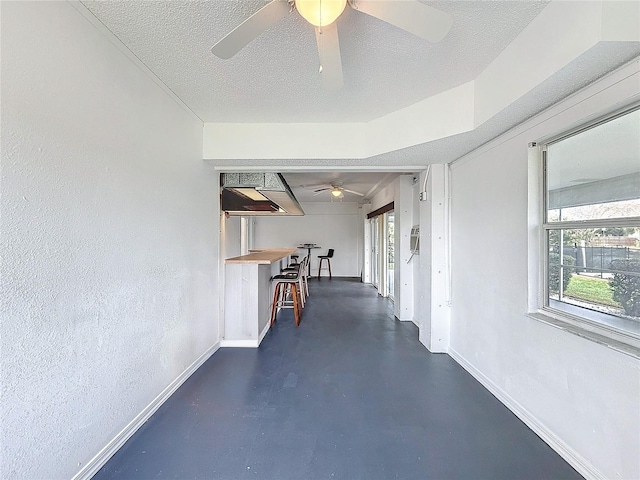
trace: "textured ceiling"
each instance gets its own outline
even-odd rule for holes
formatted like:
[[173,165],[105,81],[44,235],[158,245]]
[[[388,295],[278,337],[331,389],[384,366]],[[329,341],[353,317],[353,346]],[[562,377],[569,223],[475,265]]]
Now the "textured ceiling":
[[345,171],[335,172],[326,172],[283,173],[285,179],[300,202],[325,202],[333,200],[329,190],[316,194],[315,190],[321,189],[323,185],[336,185],[365,195],[363,196],[356,195],[349,192],[343,192],[344,196],[342,201],[346,202],[367,203],[372,197],[398,177],[401,173],[393,172],[364,172],[360,171],[352,172]]
[[295,12],[261,35],[230,60],[221,60],[210,53],[211,46],[265,4],[265,0],[219,1],[83,1],[87,8],[113,33],[188,106],[205,122],[293,122],[359,122],[368,121],[402,108],[473,79],[495,58],[546,5],[548,1],[450,1],[424,2],[452,15],[453,27],[441,43],[431,44],[384,22],[348,8],[338,20],[345,87],[336,93],[325,92],[321,86],[314,29]]
[[[549,4],[548,0],[468,1],[455,0],[421,1],[453,15],[453,27],[441,43],[431,44],[372,17],[347,9],[338,21],[345,87],[338,92],[330,93],[322,89],[313,28],[295,12],[264,33],[229,60],[222,60],[211,54],[210,47],[265,4],[265,0],[153,1],[82,1],[88,10],[197,115],[206,123],[337,123],[368,122],[475,79],[522,31]],[[242,166],[252,168],[280,168],[301,201],[330,201],[330,196],[315,195],[302,185],[336,182],[354,190],[373,194],[399,174],[363,173],[365,169],[386,171],[420,171],[426,164],[452,162],[627,62],[640,56],[640,43],[603,41],[584,52],[486,121],[470,131],[367,158],[324,159],[250,158],[241,161]],[[216,159],[215,167],[237,169],[239,160]],[[344,201],[360,201],[360,197],[346,194]]]

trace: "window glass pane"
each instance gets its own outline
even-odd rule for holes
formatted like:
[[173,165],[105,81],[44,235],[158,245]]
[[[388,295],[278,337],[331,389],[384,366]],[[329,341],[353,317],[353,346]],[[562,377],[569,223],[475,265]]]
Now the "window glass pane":
[[394,212],[392,211],[387,214],[387,250],[388,254],[387,263],[387,276],[388,294],[392,299],[394,296],[394,282],[395,254],[394,247],[395,243],[394,222]]
[[[561,304],[566,304],[581,308],[571,312],[589,318],[588,310],[635,322],[640,321],[640,227],[616,227],[597,229],[561,229],[547,231],[548,259],[548,305],[559,309]],[[596,320],[602,320],[601,314]]]
[[640,199],[633,200],[605,203],[564,208],[552,209],[548,209],[548,222],[573,221],[601,219],[640,217]]
[[551,222],[636,217],[640,216],[640,109],[627,114],[547,146],[546,163],[547,199],[547,221]]
[[378,222],[380,217],[377,216],[371,219],[372,239],[372,255],[371,259],[372,269],[372,281],[373,285],[377,288],[379,287],[379,226]]

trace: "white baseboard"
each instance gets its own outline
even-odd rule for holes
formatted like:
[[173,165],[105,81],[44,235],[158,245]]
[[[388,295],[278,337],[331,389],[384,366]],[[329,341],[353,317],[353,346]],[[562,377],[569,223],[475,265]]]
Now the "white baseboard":
[[567,444],[557,437],[554,433],[541,423],[526,409],[492,381],[478,370],[460,354],[450,347],[448,353],[451,357],[486,388],[536,434],[583,476],[587,479],[604,480],[607,478],[600,472],[588,461]]
[[267,322],[263,330],[260,334],[258,341],[258,345],[259,345],[266,335],[270,328],[270,322]]
[[194,372],[220,348],[220,342],[219,341],[206,351],[173,381],[148,405],[117,435],[72,478],[72,480],[88,480],[96,474],[107,462],[126,442],[170,397]]
[[220,346],[224,348],[257,348],[269,330],[270,328],[270,323],[267,323],[260,334],[258,340],[248,339],[241,340],[225,339],[221,339]]
[[222,339],[219,345],[224,348],[258,348],[258,340],[235,340],[227,339],[229,340]]

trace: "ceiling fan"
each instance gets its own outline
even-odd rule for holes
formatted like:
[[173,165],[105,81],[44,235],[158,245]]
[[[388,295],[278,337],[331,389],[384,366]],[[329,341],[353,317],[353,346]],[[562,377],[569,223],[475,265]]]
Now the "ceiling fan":
[[211,50],[214,55],[224,59],[230,58],[266,30],[277,23],[294,10],[315,27],[323,87],[328,90],[337,90],[343,86],[343,77],[337,26],[335,22],[347,6],[386,22],[433,43],[441,41],[452,26],[452,17],[446,13],[415,0],[272,0],[243,22],[214,45]]
[[359,192],[344,188],[340,185],[336,184],[327,184],[325,185],[316,185],[311,187],[323,187],[318,189],[314,190],[314,196],[319,195],[326,191],[330,191],[333,201],[333,198],[341,199],[344,198],[344,192],[345,192],[359,196],[364,196],[365,194]]

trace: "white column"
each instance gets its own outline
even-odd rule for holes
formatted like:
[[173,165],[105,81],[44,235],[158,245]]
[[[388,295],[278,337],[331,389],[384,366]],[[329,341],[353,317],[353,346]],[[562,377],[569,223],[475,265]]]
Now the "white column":
[[366,215],[371,211],[371,204],[366,204],[362,206],[360,220],[363,227],[363,254],[361,267],[363,272],[363,283],[372,283],[371,274],[371,263],[372,245],[371,230],[369,222],[370,222]]
[[394,201],[394,209],[395,235],[394,244],[395,248],[394,271],[394,314],[400,321],[412,321],[414,313],[414,291],[413,266],[409,260],[411,256],[410,243],[410,234],[413,223],[413,198],[414,192],[412,175],[404,175],[399,177],[399,185],[398,192]]
[[[449,280],[449,263],[448,214],[449,210],[448,167],[444,165],[431,165],[428,179],[426,183],[426,196],[420,201],[420,276],[418,288],[418,302],[421,311],[418,317],[420,331],[419,340],[433,353],[446,353],[449,347],[450,327]],[[424,183],[424,172],[420,180]]]

